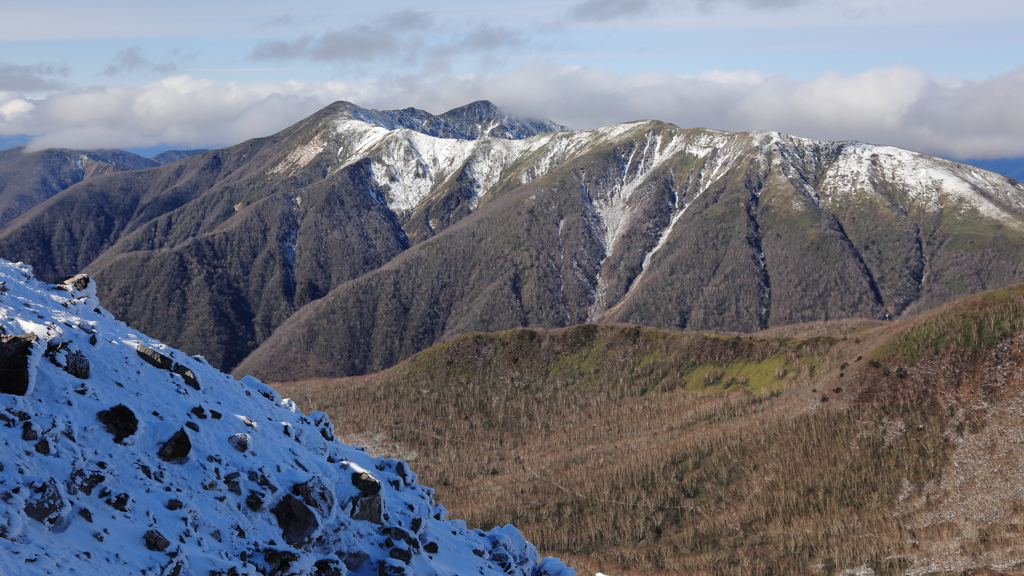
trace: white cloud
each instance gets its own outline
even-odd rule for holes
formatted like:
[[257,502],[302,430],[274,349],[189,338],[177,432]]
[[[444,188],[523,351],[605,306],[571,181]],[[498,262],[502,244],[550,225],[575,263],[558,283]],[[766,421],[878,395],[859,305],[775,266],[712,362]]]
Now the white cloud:
[[488,99],[515,113],[552,119],[578,129],[638,119],[659,119],[685,127],[699,126],[728,130],[776,130],[817,139],[869,141],[955,157],[994,158],[1024,156],[1024,109],[1019,104],[1019,94],[1024,93],[1024,67],[983,81],[931,77],[921,70],[901,66],[873,69],[850,77],[830,72],[810,82],[747,71],[708,71],[691,77],[657,73],[626,76],[586,67],[563,67],[537,62],[498,75],[447,75],[440,78],[395,77],[356,85],[337,81],[315,84],[287,83],[221,83],[179,75],[138,87],[111,86],[58,93],[32,101],[11,92],[0,92],[0,135],[32,134],[34,148],[57,146],[76,148],[170,146],[192,147],[226,145],[274,133],[334,101],[344,99],[375,108],[420,107],[436,114],[477,99]]

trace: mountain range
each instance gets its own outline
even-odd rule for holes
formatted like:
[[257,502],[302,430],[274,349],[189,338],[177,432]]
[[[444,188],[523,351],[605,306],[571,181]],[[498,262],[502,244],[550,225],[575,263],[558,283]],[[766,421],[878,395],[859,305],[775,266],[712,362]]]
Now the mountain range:
[[1024,281],[1024,186],[994,173],[905,150],[853,142],[821,142],[770,132],[730,133],[644,121],[574,132],[552,123],[514,118],[483,101],[434,116],[418,110],[377,111],[339,102],[275,135],[195,155],[162,167],[96,174],[41,200],[0,230],[0,256],[32,264],[39,277],[49,282],[84,269],[98,280],[100,300],[118,317],[184,350],[202,354],[216,367],[273,381],[369,373],[386,368],[438,342],[464,333],[526,327],[559,327],[594,321],[627,323],[666,329],[748,332],[802,322],[856,317],[884,319],[916,314],[959,296]]

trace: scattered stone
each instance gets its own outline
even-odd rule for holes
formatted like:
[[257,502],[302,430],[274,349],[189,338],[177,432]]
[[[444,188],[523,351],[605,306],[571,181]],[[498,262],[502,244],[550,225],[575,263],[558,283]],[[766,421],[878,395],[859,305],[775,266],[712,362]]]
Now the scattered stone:
[[81,352],[76,350],[70,352],[65,355],[64,363],[61,367],[67,373],[80,379],[88,379],[91,373],[90,364],[86,356]]
[[89,378],[90,374],[90,364],[86,356],[81,352],[77,350],[71,350],[72,343],[66,341],[61,342],[51,342],[47,347],[44,353],[44,357],[48,358],[52,364],[59,367],[69,374],[83,380]]
[[317,512],[318,512],[321,518],[328,518],[335,503],[334,493],[328,483],[324,481],[321,476],[315,476],[303,483],[294,485],[292,489],[292,494],[301,497],[306,504]]
[[39,436],[37,432],[30,421],[25,421],[22,426],[22,440],[27,441],[31,441],[38,440]]
[[86,508],[82,508],[78,512],[80,516],[88,522],[91,523],[93,522],[92,518],[92,514],[90,510]]
[[298,560],[299,556],[292,552],[284,550],[279,550],[269,549],[264,552],[264,559],[268,566],[267,576],[278,576],[288,574],[292,563]]
[[98,472],[92,471],[88,472],[82,469],[74,468],[71,474],[71,481],[68,487],[69,493],[73,494],[80,490],[87,495],[91,495],[93,489],[105,480],[105,476]]
[[144,534],[144,539],[146,547],[150,550],[157,551],[165,551],[170,545],[170,541],[159,532],[159,531],[151,529]]
[[275,516],[282,531],[282,535],[288,545],[295,546],[299,545],[309,538],[319,527],[315,514],[304,504],[298,499],[290,494],[286,494],[277,505],[270,510]]
[[165,370],[171,370],[173,363],[170,358],[156,351],[141,344],[138,344],[136,348],[137,353],[141,358],[154,367]]
[[265,494],[257,491],[250,490],[245,501],[246,505],[251,511],[256,512],[262,508],[264,501]]
[[44,524],[49,528],[59,520],[67,505],[61,494],[55,479],[51,477],[45,482],[37,486],[33,486],[33,496],[26,501],[24,512],[27,516]]
[[180,500],[176,499],[170,499],[165,506],[168,510],[175,511],[183,508],[183,504]]
[[381,488],[379,481],[366,472],[356,472],[352,474],[351,479],[352,484],[364,495],[371,495],[378,494]]
[[186,422],[185,425],[187,427],[195,432],[199,432],[199,428],[198,425],[193,422]]
[[236,450],[240,452],[245,452],[249,449],[251,438],[248,434],[239,433],[232,436],[228,439],[229,444]]
[[187,458],[192,447],[191,441],[183,428],[182,428],[163,444],[157,454],[158,457],[165,461],[172,462],[179,462]]
[[379,494],[375,494],[368,496],[357,496],[352,499],[353,508],[351,514],[352,519],[368,521],[378,525],[382,523],[382,502]]
[[189,411],[200,419],[206,419],[207,417],[204,410],[202,406],[196,406]]
[[314,563],[314,576],[344,576],[337,560],[329,559],[323,559]]
[[406,576],[408,572],[405,565],[401,564],[393,560],[388,561],[381,562],[378,572],[379,576]]
[[222,416],[223,415],[219,412],[211,409],[210,413],[213,419],[220,420]]
[[346,553],[343,559],[343,563],[349,571],[356,571],[369,559],[369,555],[365,552],[361,551],[352,552]]
[[38,442],[34,446],[34,450],[38,453],[42,455],[50,455],[50,445],[47,439],[43,438]]
[[114,441],[120,444],[124,444],[125,438],[134,435],[138,427],[138,421],[133,412],[122,403],[107,410],[100,411],[97,415],[97,419],[106,426],[106,430],[114,436]]
[[[130,499],[127,493],[120,493],[105,500],[105,502],[116,510],[123,512],[127,512],[127,505]],[[103,493],[101,492],[100,496],[102,497]]]
[[435,542],[429,542],[422,547],[424,551],[430,554],[436,554],[438,551],[438,544]]
[[182,377],[186,384],[198,391],[201,388],[194,373],[186,367],[181,365],[175,365],[173,369],[174,373]]
[[234,472],[229,474],[224,478],[224,482],[227,487],[229,491],[237,495],[241,495],[240,483],[238,480],[240,473],[238,472]]
[[56,288],[70,292],[75,291],[81,291],[86,289],[90,282],[90,277],[84,273],[59,279],[57,283]]
[[29,367],[28,360],[33,346],[38,338],[33,334],[25,334],[23,335],[0,336],[0,393],[23,396],[27,393],[29,382]]
[[406,564],[410,563],[412,557],[412,553],[408,550],[406,550],[399,548],[392,548],[389,553],[389,556],[394,559],[400,560]]

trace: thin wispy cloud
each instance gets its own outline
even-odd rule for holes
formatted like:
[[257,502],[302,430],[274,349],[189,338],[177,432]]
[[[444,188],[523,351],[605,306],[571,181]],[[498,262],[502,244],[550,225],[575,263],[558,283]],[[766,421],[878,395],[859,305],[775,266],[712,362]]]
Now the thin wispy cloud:
[[593,21],[597,22],[606,21],[627,16],[636,16],[650,11],[655,5],[654,0],[586,0],[571,7],[568,11],[568,16],[573,20],[583,22]]
[[[111,76],[142,72],[148,72],[167,75],[181,72],[181,66],[170,58],[165,58],[161,60],[154,60],[143,56],[141,46],[134,46],[119,51],[110,63],[105,66],[101,72],[102,75]],[[176,51],[169,54],[172,58],[180,55]]]
[[351,26],[341,30],[328,32],[320,36],[305,35],[293,41],[272,40],[260,43],[250,54],[250,58],[257,60],[279,60],[305,58],[316,61],[358,62],[363,63],[389,58],[409,58],[424,45],[423,35],[434,28],[433,17],[425,12],[407,10],[391,14],[375,23]]
[[39,64],[31,65],[19,65],[0,62],[0,91],[33,92],[56,90],[65,87],[65,83],[63,79],[67,77],[69,71],[66,65]]

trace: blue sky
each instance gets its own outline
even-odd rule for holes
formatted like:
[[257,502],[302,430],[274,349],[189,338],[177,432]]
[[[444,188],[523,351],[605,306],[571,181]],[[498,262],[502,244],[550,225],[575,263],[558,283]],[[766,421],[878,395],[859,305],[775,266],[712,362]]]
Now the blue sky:
[[221,0],[49,1],[44,4],[0,2],[0,143],[30,139],[34,147],[214,147],[273,133],[339,98],[375,108],[418,107],[437,113],[484,97],[509,110],[583,128],[643,118],[728,130],[778,130],[806,137],[890,144],[956,158],[1024,157],[1024,1],[891,0],[886,2],[835,0],[595,0],[555,2],[374,2],[280,2]]

